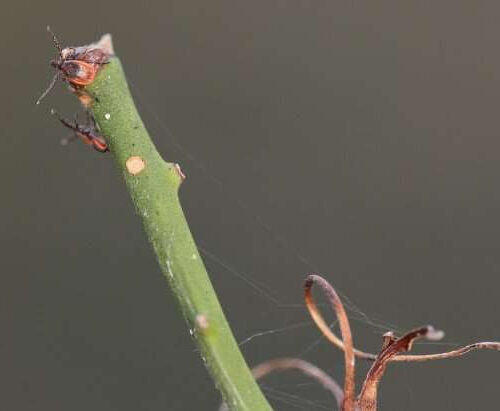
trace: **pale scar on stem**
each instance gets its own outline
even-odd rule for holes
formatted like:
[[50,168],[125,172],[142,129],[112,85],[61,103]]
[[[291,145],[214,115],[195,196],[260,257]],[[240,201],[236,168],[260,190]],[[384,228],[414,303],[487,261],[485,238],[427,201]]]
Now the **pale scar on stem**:
[[138,174],[144,170],[145,166],[146,165],[144,160],[139,156],[130,156],[126,161],[126,167],[129,173],[134,176]]

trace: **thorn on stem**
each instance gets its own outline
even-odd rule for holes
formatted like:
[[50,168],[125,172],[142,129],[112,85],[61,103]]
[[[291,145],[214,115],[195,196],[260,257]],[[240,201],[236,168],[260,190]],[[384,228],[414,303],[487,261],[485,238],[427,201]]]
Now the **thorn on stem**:
[[177,162],[176,164],[175,162],[174,167],[182,182],[186,179],[186,176],[182,171],[180,166]]

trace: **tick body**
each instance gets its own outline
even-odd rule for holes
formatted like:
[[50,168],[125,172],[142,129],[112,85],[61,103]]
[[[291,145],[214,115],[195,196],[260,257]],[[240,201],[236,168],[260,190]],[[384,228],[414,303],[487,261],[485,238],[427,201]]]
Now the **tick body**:
[[55,35],[48,26],[47,30],[51,33],[54,44],[58,52],[57,58],[53,60],[49,63],[57,70],[49,86],[38,100],[38,105],[53,87],[59,78],[68,83],[71,90],[77,94],[82,94],[82,88],[92,83],[102,65],[108,63],[110,58],[110,54],[100,48],[93,45],[78,47],[67,47],[63,49]]
[[74,135],[70,138],[63,140],[63,143],[67,143],[75,139],[80,139],[84,143],[93,147],[97,151],[103,153],[109,151],[109,147],[104,139],[97,129],[97,126],[93,118],[89,114],[89,124],[85,125],[80,125],[77,121],[71,122],[61,117],[55,110],[51,110],[51,114],[57,117],[62,124],[73,131]]
[[94,81],[96,75],[101,65],[106,64],[109,60],[109,55],[99,48],[79,47],[75,48],[70,47],[60,50],[58,58],[51,61],[51,65],[61,73],[65,81],[75,88],[80,88],[90,84]]

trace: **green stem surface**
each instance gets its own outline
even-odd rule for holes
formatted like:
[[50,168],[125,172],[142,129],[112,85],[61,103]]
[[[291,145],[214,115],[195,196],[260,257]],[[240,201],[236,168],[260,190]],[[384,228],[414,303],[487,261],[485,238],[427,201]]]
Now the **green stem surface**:
[[[257,385],[242,355],[231,331],[191,234],[178,198],[178,189],[183,179],[176,164],[165,162],[157,151],[138,113],[130,93],[120,61],[115,56],[99,72],[94,82],[85,89],[93,98],[91,111],[107,143],[126,184],[138,214],[142,218],[147,236],[151,242],[164,275],[173,291],[204,361],[226,404],[233,410],[250,411],[271,410],[270,406]],[[144,169],[135,175],[130,172],[126,161],[135,156],[144,160]],[[193,396],[198,389],[193,386]]]

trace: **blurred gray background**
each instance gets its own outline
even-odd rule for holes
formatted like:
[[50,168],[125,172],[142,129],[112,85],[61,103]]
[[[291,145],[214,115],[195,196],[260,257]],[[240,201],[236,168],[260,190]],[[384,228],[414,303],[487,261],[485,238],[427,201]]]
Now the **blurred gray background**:
[[[342,354],[320,339],[302,304],[302,281],[308,272],[322,272],[350,301],[356,346],[376,352],[386,329],[401,331],[429,323],[446,330],[446,345],[418,344],[417,352],[433,352],[478,340],[499,340],[498,307],[500,260],[499,111],[500,91],[500,3],[492,1],[205,1],[177,0],[138,2],[5,1],[0,9],[2,98],[0,104],[2,191],[0,305],[0,408],[15,411],[48,410],[215,410],[220,400],[191,341],[111,159],[77,143],[63,148],[58,141],[68,133],[48,113],[52,106],[69,118],[80,108],[60,83],[40,106],[33,105],[53,74],[48,62],[55,52],[44,27],[49,23],[65,45],[83,45],[111,31],[145,121],[165,159],[180,163],[188,177],[180,194],[195,237],[209,254],[205,260],[238,342],[253,337],[241,347],[250,365],[279,356],[302,356],[342,380]],[[474,410],[494,407],[498,393],[499,353],[483,352],[447,362],[390,366],[380,388],[381,410]],[[262,382],[275,410],[332,410],[334,402],[323,390],[298,375],[279,375]]]

